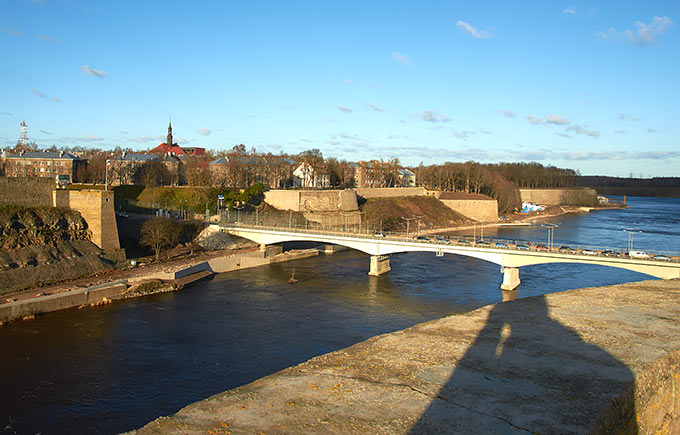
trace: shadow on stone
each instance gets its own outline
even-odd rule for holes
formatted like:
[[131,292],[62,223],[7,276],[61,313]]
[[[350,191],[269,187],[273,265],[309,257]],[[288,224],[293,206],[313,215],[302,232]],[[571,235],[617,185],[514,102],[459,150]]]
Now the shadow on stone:
[[631,434],[638,433],[634,403],[620,397],[634,397],[634,375],[626,366],[600,347],[584,342],[575,331],[552,319],[544,297],[540,296],[497,304],[491,311],[486,324],[460,361],[452,361],[453,373],[441,367],[423,371],[419,376],[425,380],[443,385],[438,394],[411,430],[411,434],[436,433],[626,433]]

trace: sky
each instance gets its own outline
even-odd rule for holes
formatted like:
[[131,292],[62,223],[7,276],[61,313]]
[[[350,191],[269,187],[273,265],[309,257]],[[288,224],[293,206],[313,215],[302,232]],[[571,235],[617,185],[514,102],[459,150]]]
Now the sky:
[[484,163],[531,161],[577,170],[584,175],[604,175],[628,177],[680,176],[680,2],[673,0],[576,2],[566,1],[426,1],[168,1],[0,0],[0,148],[16,145],[21,120],[27,121],[29,138],[40,146],[150,149],[165,140],[170,118],[177,143],[223,151],[241,143],[260,152],[291,153],[317,148],[326,156],[352,161],[397,158],[406,166],[472,160]]

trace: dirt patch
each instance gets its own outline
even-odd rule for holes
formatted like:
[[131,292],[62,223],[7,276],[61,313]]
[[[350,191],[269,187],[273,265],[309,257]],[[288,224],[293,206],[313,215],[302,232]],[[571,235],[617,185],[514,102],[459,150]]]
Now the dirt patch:
[[[471,223],[472,221],[464,216],[452,210],[435,198],[427,196],[407,196],[403,197],[369,199],[362,205],[362,212],[372,222],[382,221],[382,230],[392,232],[406,232],[407,221],[403,218],[412,218],[418,216],[423,216],[419,219],[421,230],[433,228],[444,228]],[[415,230],[418,224],[415,219],[409,224],[411,230]]]

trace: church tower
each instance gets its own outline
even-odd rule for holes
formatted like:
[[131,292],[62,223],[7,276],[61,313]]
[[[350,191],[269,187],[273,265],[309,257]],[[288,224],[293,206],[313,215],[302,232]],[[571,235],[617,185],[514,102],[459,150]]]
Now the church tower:
[[171,122],[169,122],[168,133],[167,138],[167,142],[166,142],[168,146],[172,146],[173,143],[172,130]]

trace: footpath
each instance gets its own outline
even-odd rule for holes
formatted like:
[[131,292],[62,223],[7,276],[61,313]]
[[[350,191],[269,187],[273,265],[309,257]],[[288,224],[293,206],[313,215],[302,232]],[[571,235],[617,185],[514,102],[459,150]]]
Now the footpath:
[[133,434],[204,433],[486,433],[521,434],[646,433],[680,434],[680,280],[654,280],[597,288],[586,288],[490,305],[474,311],[416,325],[408,329],[375,337],[346,349],[323,355],[253,382],[187,406],[172,416],[157,418]]

